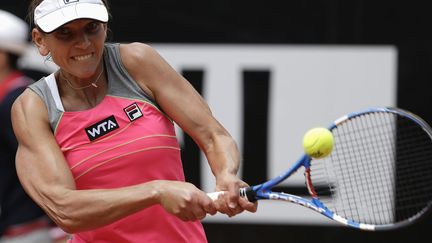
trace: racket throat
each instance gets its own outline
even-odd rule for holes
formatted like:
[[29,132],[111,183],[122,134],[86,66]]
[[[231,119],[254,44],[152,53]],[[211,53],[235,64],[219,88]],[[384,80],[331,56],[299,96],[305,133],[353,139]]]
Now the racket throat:
[[310,167],[307,167],[304,172],[305,178],[306,186],[308,190],[310,195],[314,198],[318,198],[317,194],[312,184],[311,177],[310,171],[311,173]]

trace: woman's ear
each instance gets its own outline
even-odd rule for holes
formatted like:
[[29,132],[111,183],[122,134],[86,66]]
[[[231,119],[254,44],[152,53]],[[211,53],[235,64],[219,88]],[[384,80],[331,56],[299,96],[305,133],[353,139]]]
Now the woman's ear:
[[47,56],[49,53],[50,52],[46,45],[44,36],[45,34],[40,31],[36,28],[33,28],[32,33],[32,39],[38,49],[39,53],[43,56]]

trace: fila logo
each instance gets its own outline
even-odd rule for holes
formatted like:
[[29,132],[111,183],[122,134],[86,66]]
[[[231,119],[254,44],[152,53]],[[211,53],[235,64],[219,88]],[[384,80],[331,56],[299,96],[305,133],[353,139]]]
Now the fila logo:
[[86,133],[90,140],[91,141],[92,141],[109,133],[113,131],[114,130],[119,128],[119,126],[114,116],[113,115],[95,124],[90,126],[85,129]]
[[67,4],[79,2],[79,0],[63,0],[65,4]]
[[131,122],[143,116],[142,112],[136,103],[134,103],[123,109]]

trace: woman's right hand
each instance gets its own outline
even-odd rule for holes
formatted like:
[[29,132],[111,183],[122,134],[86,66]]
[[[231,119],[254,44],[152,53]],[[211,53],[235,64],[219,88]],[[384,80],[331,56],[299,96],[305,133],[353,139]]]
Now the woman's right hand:
[[157,199],[160,205],[168,212],[184,221],[194,221],[203,219],[208,214],[214,215],[217,211],[213,201],[207,196],[208,195],[190,183],[177,181],[158,181],[157,190]]

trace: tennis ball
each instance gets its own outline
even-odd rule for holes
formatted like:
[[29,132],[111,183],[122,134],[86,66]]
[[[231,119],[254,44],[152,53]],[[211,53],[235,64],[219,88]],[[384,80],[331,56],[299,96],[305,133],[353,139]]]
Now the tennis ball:
[[321,158],[325,157],[330,154],[333,148],[334,139],[332,133],[328,129],[324,128],[313,128],[306,132],[303,138],[303,144],[304,150],[306,154],[313,158]]

